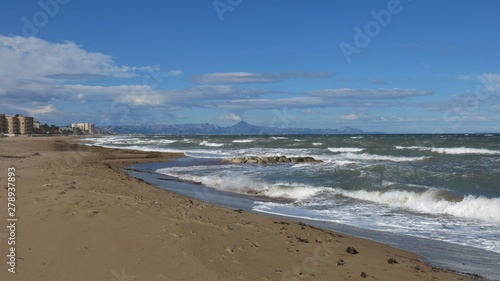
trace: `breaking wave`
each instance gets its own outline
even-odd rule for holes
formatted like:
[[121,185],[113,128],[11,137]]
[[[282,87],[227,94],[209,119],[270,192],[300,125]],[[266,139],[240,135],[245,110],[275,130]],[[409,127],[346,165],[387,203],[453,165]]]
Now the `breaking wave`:
[[236,143],[248,143],[256,141],[253,139],[244,139],[242,140],[234,140],[231,142]]
[[447,148],[430,147],[412,146],[407,147],[399,146],[394,147],[397,149],[405,149],[425,151],[430,151],[436,153],[455,155],[466,154],[485,154],[487,155],[500,154],[500,151],[494,150],[474,148],[459,147]]
[[500,198],[488,198],[480,196],[476,196],[468,195],[457,201],[452,201],[444,199],[440,191],[435,189],[430,189],[424,192],[418,193],[414,192],[397,190],[383,191],[368,191],[364,190],[350,191],[338,189],[336,191],[341,195],[360,200],[369,201],[397,208],[404,208],[422,213],[442,215],[451,215],[457,217],[471,219],[478,219],[486,221],[500,223]]
[[160,169],[155,172],[175,177],[188,181],[199,182],[206,186],[221,190],[240,193],[244,194],[266,196],[274,198],[286,198],[296,200],[305,199],[320,192],[322,189],[308,186],[301,184],[278,183],[272,184],[265,181],[259,180],[246,175],[239,175],[235,176],[234,174],[218,175],[189,175],[182,172],[182,167],[178,172],[176,168],[169,168],[165,169]]
[[412,157],[394,156],[376,155],[364,153],[363,154],[349,153],[344,153],[339,155],[345,159],[353,160],[374,161],[385,161],[400,162],[421,161],[427,158],[428,157],[421,156],[423,157]]
[[214,147],[220,147],[225,145],[221,143],[213,143],[206,141],[202,141],[199,145],[203,146]]
[[353,153],[360,152],[364,150],[363,148],[349,147],[328,147],[328,149],[330,152],[337,153],[344,153],[348,152]]

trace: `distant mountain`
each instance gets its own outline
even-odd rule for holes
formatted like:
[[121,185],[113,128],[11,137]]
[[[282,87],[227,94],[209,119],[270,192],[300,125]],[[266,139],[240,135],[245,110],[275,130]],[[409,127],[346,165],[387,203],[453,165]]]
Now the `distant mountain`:
[[169,134],[192,135],[260,135],[311,134],[374,134],[380,132],[365,132],[359,129],[349,127],[345,127],[334,129],[322,129],[300,128],[284,128],[257,126],[248,123],[244,121],[241,121],[232,126],[226,127],[205,123],[201,124],[187,124],[165,125],[137,125],[115,126],[110,126],[98,129],[105,131],[111,131],[118,134]]

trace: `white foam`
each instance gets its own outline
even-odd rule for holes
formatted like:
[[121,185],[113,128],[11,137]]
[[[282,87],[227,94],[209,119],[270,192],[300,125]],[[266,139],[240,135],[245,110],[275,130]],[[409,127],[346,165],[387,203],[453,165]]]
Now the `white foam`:
[[171,144],[177,142],[177,140],[163,139],[152,139],[142,138],[135,136],[108,136],[100,138],[90,138],[84,139],[92,141],[95,145],[106,144],[112,144],[116,145],[118,144],[145,145]]
[[248,143],[253,142],[256,140],[254,139],[245,139],[241,140],[234,140],[231,142],[236,143]]
[[202,141],[199,145],[203,146],[214,147],[220,147],[225,145],[221,143],[213,143],[206,141]]
[[[159,140],[159,143],[164,144],[170,144],[175,143],[178,141],[176,140],[170,140],[166,139],[163,139]],[[154,143],[153,141],[152,143]]]
[[416,211],[429,214],[450,215],[463,218],[474,219],[478,219],[486,221],[500,223],[500,198],[493,198],[477,197],[469,195],[458,201],[449,201],[441,198],[439,190],[434,189],[430,189],[420,193],[399,190],[383,191],[368,191],[364,190],[348,191],[340,189],[336,189],[337,192],[345,196],[357,199],[379,203],[392,207],[405,208]]
[[[196,175],[186,174],[185,167],[174,167],[172,168],[160,169],[155,172],[189,181],[200,182],[206,186],[222,190],[246,194],[259,195],[277,198],[287,198],[297,200],[305,199],[323,190],[323,189],[295,183],[290,183],[280,182],[272,184],[262,180],[256,179],[240,173],[237,174],[233,173],[205,175]],[[204,165],[194,169],[205,169]],[[186,169],[194,170],[192,166]]]
[[349,147],[328,147],[328,149],[330,152],[337,153],[344,153],[348,152],[353,153],[360,152],[364,150],[363,148]]
[[437,153],[447,154],[451,155],[470,154],[485,154],[487,155],[500,154],[500,151],[496,150],[485,149],[475,148],[457,147],[445,148],[431,147],[411,146],[407,147],[401,146],[397,146],[394,148],[399,149],[405,149],[425,151],[429,151]]
[[314,142],[316,143],[312,143],[312,145],[316,146],[320,146],[324,144],[320,142]]
[[344,154],[340,154],[340,156],[346,159],[353,160],[375,161],[383,161],[402,162],[421,161],[427,158],[428,157],[411,157],[393,156],[377,155],[362,153],[364,154],[346,153],[342,153]]

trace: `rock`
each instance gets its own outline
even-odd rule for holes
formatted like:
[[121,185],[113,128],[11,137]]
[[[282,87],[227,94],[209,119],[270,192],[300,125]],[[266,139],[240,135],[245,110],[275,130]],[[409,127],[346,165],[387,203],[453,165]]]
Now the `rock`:
[[324,161],[314,159],[313,157],[297,157],[275,156],[271,156],[269,157],[241,157],[225,159],[222,161],[224,162],[236,164],[252,163],[253,164],[272,164],[293,163],[316,163]]
[[247,161],[243,163],[258,163],[258,161],[257,157],[250,157],[245,160]]
[[361,275],[360,275],[362,278],[366,278],[368,276],[365,272],[361,272]]
[[359,253],[354,247],[350,246],[348,248],[347,246],[346,252],[351,254],[354,255]]
[[390,258],[386,260],[388,261],[387,262],[390,264],[398,264],[398,263],[394,258]]
[[337,263],[337,266],[344,266],[345,265],[345,261],[343,259],[339,259]]

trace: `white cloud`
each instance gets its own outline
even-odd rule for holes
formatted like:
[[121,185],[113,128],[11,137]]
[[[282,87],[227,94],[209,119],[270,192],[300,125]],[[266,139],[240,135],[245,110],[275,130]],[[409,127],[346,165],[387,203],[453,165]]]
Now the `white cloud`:
[[327,106],[323,99],[315,97],[294,97],[290,98],[270,99],[263,98],[255,99],[244,99],[228,101],[228,102],[214,104],[215,107],[223,109],[229,109],[233,110],[240,109],[271,109],[287,107],[292,108],[323,107]]
[[122,90],[126,93],[130,91],[143,93],[150,90],[148,86],[132,85],[110,86],[87,86],[71,83],[75,80],[85,80],[104,77],[127,78],[143,74],[145,78],[156,75],[153,79],[170,76],[177,76],[183,73],[179,70],[171,70],[167,72],[159,72],[159,66],[146,66],[142,67],[128,66],[120,66],[116,64],[111,56],[101,53],[86,51],[80,46],[72,42],[53,43],[34,37],[27,38],[18,36],[10,37],[0,35],[0,93],[0,97],[5,100],[9,99],[16,103],[33,101],[48,102],[54,99],[67,99],[72,96],[81,101],[81,95],[104,94],[108,93],[117,94]]
[[386,89],[382,88],[378,89],[356,89],[343,88],[339,89],[328,89],[308,92],[309,95],[313,96],[329,98],[340,98],[373,99],[397,99],[416,96],[425,96],[433,94],[431,91],[411,89],[400,89],[396,88],[390,89]]
[[431,91],[411,89],[347,89],[330,89],[307,92],[304,95],[296,97],[276,98],[272,99],[263,97],[244,99],[236,99],[229,101],[212,104],[216,108],[233,110],[254,109],[268,109],[285,107],[294,108],[317,108],[340,107],[372,108],[377,107],[388,107],[397,105],[393,100],[405,98],[432,95]]
[[220,103],[225,101],[244,100],[259,97],[266,94],[271,93],[271,91],[248,88],[243,88],[227,86],[216,86],[204,85],[206,86],[201,86],[183,89],[166,91],[154,91],[147,89],[137,89],[134,91],[123,91],[122,89],[119,99],[122,102],[137,105],[166,105],[175,106],[198,107],[207,107],[213,103]]
[[170,76],[178,76],[182,74],[182,71],[180,70],[171,70],[167,72],[167,75]]
[[342,114],[341,119],[346,120],[351,120],[351,121],[360,119],[362,116],[352,113],[350,114],[343,115]]
[[193,78],[192,81],[196,83],[203,84],[208,84],[225,83],[229,84],[246,83],[269,83],[279,81],[275,77],[271,77],[259,74],[246,72],[228,72],[226,73],[213,73],[201,75]]
[[306,79],[313,78],[319,78],[330,77],[332,74],[325,72],[310,73],[304,72],[287,72],[267,74],[262,74],[247,72],[226,72],[222,73],[211,73],[205,74],[198,76],[192,78],[191,81],[198,84],[229,84],[262,83],[269,83],[278,82],[284,79],[295,78],[302,78]]
[[236,114],[232,113],[226,115],[224,115],[219,118],[220,121],[227,122],[238,122],[242,120],[240,116]]
[[482,76],[487,80],[485,81],[492,82],[500,82],[500,74],[490,73],[483,73]]
[[27,112],[29,116],[33,116],[38,117],[36,116],[46,115],[50,113],[58,112],[58,111],[54,106],[53,104],[48,104],[44,106],[39,106],[35,108],[21,107],[17,107],[17,109],[26,111]]
[[136,71],[142,68],[123,66],[117,66],[114,62],[111,56],[100,53],[94,53],[83,50],[81,47],[72,42],[56,43],[50,43],[44,40],[34,37],[27,38],[18,36],[14,37],[7,37],[0,34],[0,61],[2,61],[0,68],[0,75],[7,76],[37,78],[46,77],[52,75],[74,75],[79,74],[111,76],[116,77],[132,77]]
[[500,105],[494,105],[490,107],[490,111],[495,112],[500,112]]
[[457,77],[459,80],[478,80],[483,79],[491,83],[496,82],[500,82],[500,74],[492,73],[484,73],[480,74],[475,74],[477,75],[472,74],[460,75]]

